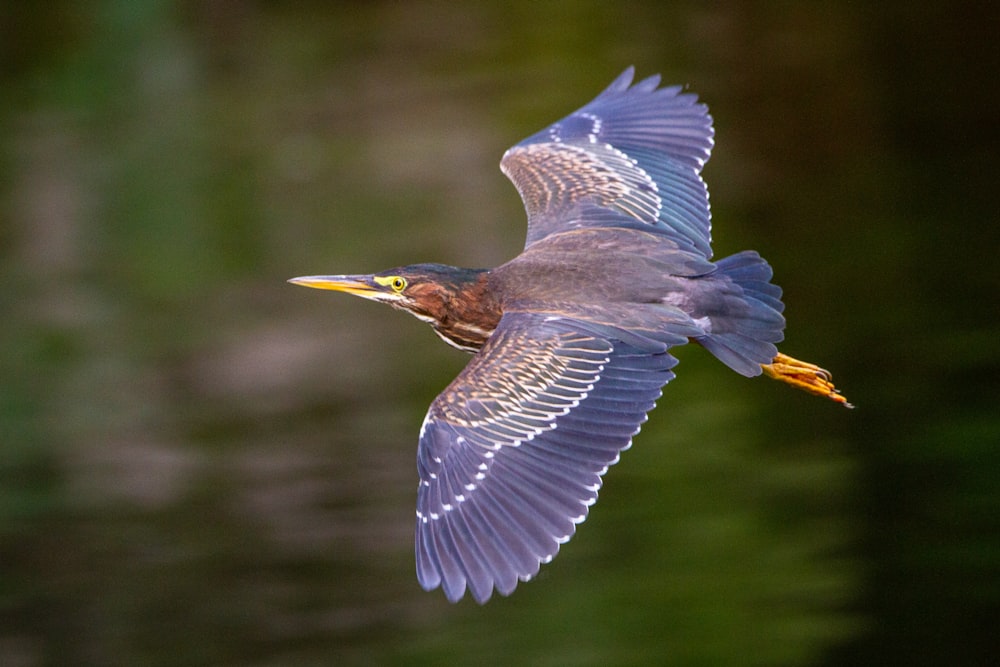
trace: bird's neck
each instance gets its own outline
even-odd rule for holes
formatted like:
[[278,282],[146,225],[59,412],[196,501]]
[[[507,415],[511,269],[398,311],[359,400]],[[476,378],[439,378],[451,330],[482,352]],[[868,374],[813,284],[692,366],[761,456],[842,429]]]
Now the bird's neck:
[[478,351],[496,328],[502,313],[500,304],[490,287],[489,270],[467,270],[464,276],[457,283],[451,297],[446,299],[441,317],[432,325],[438,335],[446,342],[455,347],[470,352]]

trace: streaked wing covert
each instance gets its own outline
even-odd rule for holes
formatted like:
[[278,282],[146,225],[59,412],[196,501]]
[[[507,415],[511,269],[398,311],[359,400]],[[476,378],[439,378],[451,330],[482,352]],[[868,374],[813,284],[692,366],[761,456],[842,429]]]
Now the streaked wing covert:
[[683,94],[679,86],[658,89],[659,76],[653,76],[631,86],[634,70],[630,67],[591,103],[506,151],[500,166],[519,191],[529,216],[526,246],[553,233],[580,226],[593,226],[595,218],[580,219],[577,214],[583,204],[617,211],[698,251],[706,258],[711,256],[708,193],[699,171],[710,156],[714,132],[707,108],[692,94]]
[[661,387],[672,378],[676,360],[659,346],[641,349],[606,336],[575,320],[531,313],[507,313],[486,345],[447,389],[432,403],[421,431],[418,453],[419,483],[416,528],[417,578],[426,590],[441,586],[450,601],[463,597],[466,587],[480,604],[489,599],[494,588],[505,596],[513,591],[518,581],[530,579],[571,536],[597,497],[603,474],[630,442],[660,395]]

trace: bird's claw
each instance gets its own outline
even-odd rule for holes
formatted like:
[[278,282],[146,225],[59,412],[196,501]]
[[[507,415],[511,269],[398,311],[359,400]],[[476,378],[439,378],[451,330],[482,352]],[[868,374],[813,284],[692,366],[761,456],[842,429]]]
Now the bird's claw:
[[826,370],[813,364],[795,359],[779,352],[773,359],[771,364],[761,365],[763,372],[769,377],[784,382],[809,393],[830,399],[848,408],[854,407],[835,387],[832,381],[832,375]]

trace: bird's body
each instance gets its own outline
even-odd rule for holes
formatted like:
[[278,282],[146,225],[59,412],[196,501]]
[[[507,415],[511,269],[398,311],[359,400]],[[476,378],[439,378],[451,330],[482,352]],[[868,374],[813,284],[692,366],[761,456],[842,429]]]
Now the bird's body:
[[[548,238],[496,269],[468,269],[435,264],[423,264],[383,271],[386,276],[404,276],[417,296],[418,306],[389,300],[390,305],[409,312],[430,324],[444,341],[457,348],[471,352],[478,351],[489,338],[505,311],[551,313],[624,330],[658,330],[667,325],[693,339],[707,335],[722,324],[712,321],[712,313],[728,316],[743,302],[742,294],[715,264],[681,250],[669,239],[637,230],[578,229]],[[776,332],[784,323],[776,311],[770,315]]]
[[699,173],[712,145],[712,126],[706,108],[676,88],[657,88],[658,76],[631,86],[631,67],[592,103],[507,151],[500,165],[519,190],[529,216],[527,245],[521,254],[495,269],[465,269],[436,264],[419,264],[368,275],[293,278],[293,283],[342,291],[391,304],[426,322],[447,342],[476,356],[432,404],[420,432],[416,546],[418,580],[427,590],[441,585],[450,601],[458,600],[468,587],[477,601],[486,602],[494,588],[506,596],[556,554],[596,499],[602,476],[628,445],[674,372],[669,348],[694,340],[743,376],[767,375],[845,404],[822,369],[777,353],[785,324],[780,288],[770,283],[771,267],[752,250],[719,260],[711,259],[708,195]]

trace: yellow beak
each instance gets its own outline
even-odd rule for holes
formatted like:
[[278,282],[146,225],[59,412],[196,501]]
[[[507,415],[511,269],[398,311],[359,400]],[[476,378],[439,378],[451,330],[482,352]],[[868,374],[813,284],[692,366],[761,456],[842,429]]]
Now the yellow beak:
[[312,288],[343,292],[363,297],[371,298],[374,294],[381,293],[380,287],[367,276],[358,276],[343,275],[339,276],[308,276],[292,278],[287,282]]

